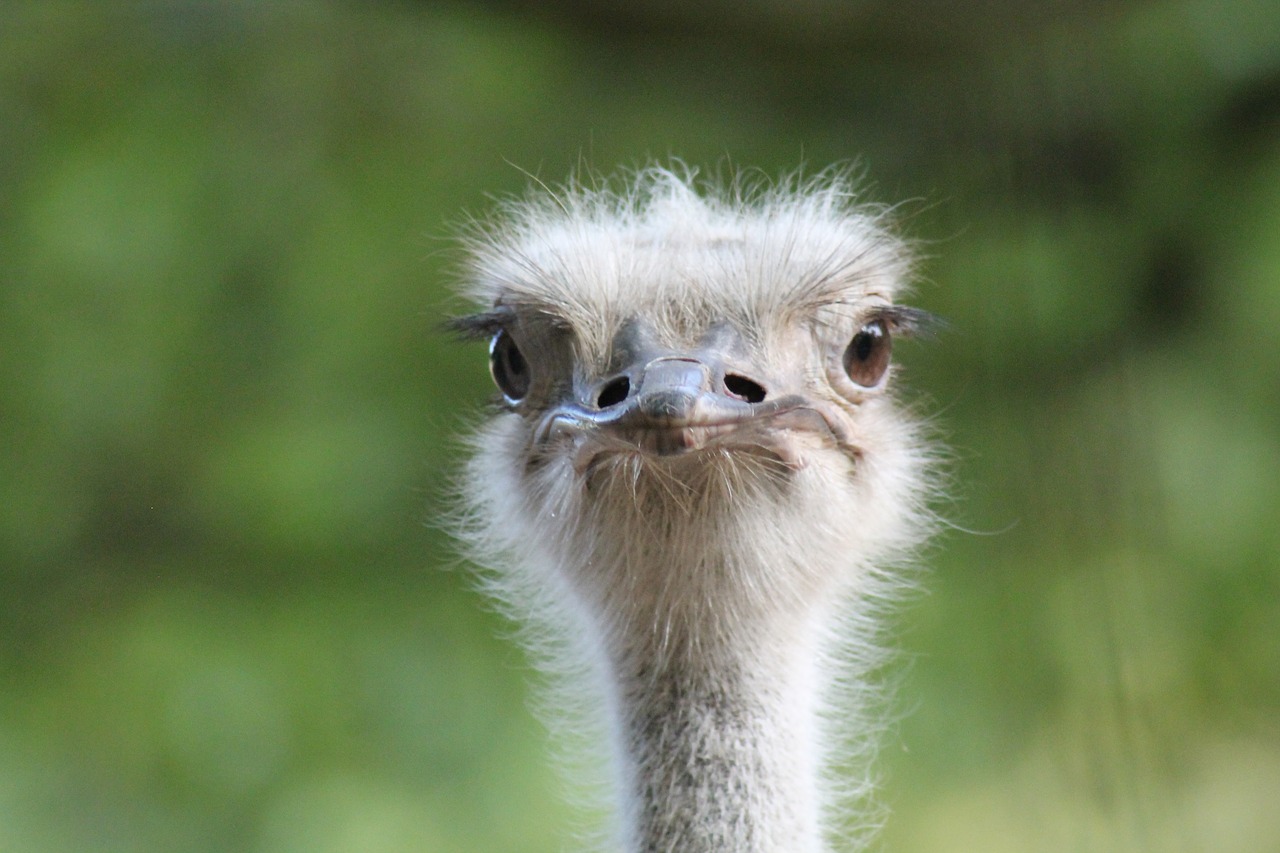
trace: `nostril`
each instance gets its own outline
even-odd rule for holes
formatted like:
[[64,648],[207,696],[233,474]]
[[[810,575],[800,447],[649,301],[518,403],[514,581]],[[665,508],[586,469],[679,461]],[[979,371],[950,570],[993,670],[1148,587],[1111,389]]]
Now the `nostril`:
[[602,409],[618,404],[626,400],[630,392],[630,382],[628,377],[621,376],[606,384],[597,398],[597,406]]
[[732,374],[727,374],[724,379],[724,386],[732,396],[750,403],[760,403],[766,398],[766,391],[761,385],[743,376]]

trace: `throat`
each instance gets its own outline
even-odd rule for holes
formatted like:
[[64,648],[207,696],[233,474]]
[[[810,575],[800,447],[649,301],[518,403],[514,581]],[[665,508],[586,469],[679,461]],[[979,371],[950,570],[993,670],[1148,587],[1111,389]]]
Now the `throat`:
[[770,651],[771,660],[762,660],[760,654],[699,661],[673,659],[657,667],[639,666],[621,674],[617,682],[621,764],[631,806],[623,816],[627,851],[651,853],[818,853],[823,850],[817,780],[821,766],[817,748],[814,655],[795,647]]
[[[625,485],[615,470],[603,471],[583,528],[602,533],[587,546],[561,555],[561,567],[590,621],[606,689],[618,782],[623,796],[621,820],[625,853],[825,853],[824,728],[819,709],[829,689],[828,644],[839,642],[839,616],[858,587],[842,502],[822,502],[811,471],[783,472],[759,459],[734,456],[722,465],[642,469]],[[622,548],[599,547],[605,531],[629,530]],[[812,530],[814,535],[796,538],[796,530]]]

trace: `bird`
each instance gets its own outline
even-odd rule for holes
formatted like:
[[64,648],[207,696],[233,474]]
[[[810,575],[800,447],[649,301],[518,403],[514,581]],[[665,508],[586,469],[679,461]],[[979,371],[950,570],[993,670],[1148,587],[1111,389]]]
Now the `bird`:
[[881,728],[884,606],[898,599],[935,528],[939,451],[927,418],[899,398],[893,341],[930,329],[933,315],[900,302],[913,286],[917,255],[899,231],[895,208],[865,202],[848,167],[772,178],[744,172],[712,179],[681,163],[663,163],[607,175],[578,175],[553,188],[540,181],[463,228],[459,291],[474,309],[450,322],[456,333],[489,342],[489,368],[497,393],[487,417],[473,432],[460,482],[456,532],[488,591],[516,621],[556,689],[542,711],[552,716],[576,702],[597,725],[586,729],[570,714],[570,736],[592,731],[607,755],[602,785],[612,805],[601,848],[636,853],[814,853],[864,844],[883,820],[874,799],[873,750]]

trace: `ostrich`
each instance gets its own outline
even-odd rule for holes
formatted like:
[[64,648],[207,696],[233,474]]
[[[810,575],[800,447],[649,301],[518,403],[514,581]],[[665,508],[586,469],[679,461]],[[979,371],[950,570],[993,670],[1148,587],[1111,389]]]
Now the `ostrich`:
[[891,340],[926,323],[926,313],[895,304],[911,272],[909,252],[887,225],[887,211],[858,204],[846,172],[747,186],[705,184],[691,172],[653,166],[619,179],[534,192],[470,231],[464,289],[480,312],[454,321],[457,331],[489,341],[491,375],[501,395],[498,411],[478,433],[464,478],[463,538],[498,598],[526,622],[553,670],[592,680],[588,703],[603,718],[616,797],[615,846],[632,853],[822,853],[851,822],[836,807],[865,801],[866,782],[841,786],[833,771],[838,743],[865,744],[871,720],[865,677],[878,660],[875,613],[901,567],[933,527],[927,504],[933,456],[919,420],[892,398]]

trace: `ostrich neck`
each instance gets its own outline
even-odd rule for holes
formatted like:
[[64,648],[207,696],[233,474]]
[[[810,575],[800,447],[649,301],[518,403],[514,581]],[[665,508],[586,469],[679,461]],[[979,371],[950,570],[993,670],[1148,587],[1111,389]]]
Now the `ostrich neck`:
[[635,637],[624,653],[613,656],[621,757],[630,808],[624,815],[627,853],[818,853],[823,850],[817,782],[820,761],[817,748],[814,632],[780,631],[776,625],[744,624],[714,642],[701,638],[694,654],[668,649],[656,655],[642,637]]

